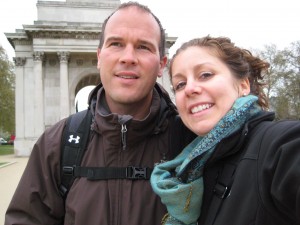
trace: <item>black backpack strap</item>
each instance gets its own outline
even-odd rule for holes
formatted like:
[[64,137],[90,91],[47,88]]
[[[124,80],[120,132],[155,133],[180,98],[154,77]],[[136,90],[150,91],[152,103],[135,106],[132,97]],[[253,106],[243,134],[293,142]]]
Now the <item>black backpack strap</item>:
[[101,180],[114,179],[122,179],[139,180],[143,179],[144,180],[149,180],[153,169],[146,167],[141,167],[130,166],[126,167],[78,167],[74,168],[74,176],[77,177],[87,177],[88,180],[93,181]]
[[74,175],[74,168],[80,165],[85,149],[88,143],[89,133],[92,120],[92,112],[88,109],[83,111],[82,111],[72,115],[67,119],[66,125],[64,129],[62,137],[61,154],[61,180],[60,191],[63,197],[67,197],[66,196],[75,178]]
[[226,164],[225,164],[220,175],[219,176],[213,191],[214,193],[213,198],[209,207],[208,213],[205,224],[209,225],[213,224],[218,213],[224,200],[230,195],[231,187],[232,184],[234,179],[234,175],[237,165],[229,163],[228,163]]
[[[88,180],[93,181],[102,180],[115,179],[146,180],[150,179],[153,168],[136,166],[118,167],[81,167],[79,164],[74,167],[70,168],[71,172],[74,177],[86,177]],[[185,145],[189,143],[195,136],[192,132],[188,132],[186,127],[183,124],[179,116],[174,116],[171,122],[169,141],[169,148],[171,152],[171,157],[174,157],[181,152]],[[166,160],[163,155],[162,161]]]

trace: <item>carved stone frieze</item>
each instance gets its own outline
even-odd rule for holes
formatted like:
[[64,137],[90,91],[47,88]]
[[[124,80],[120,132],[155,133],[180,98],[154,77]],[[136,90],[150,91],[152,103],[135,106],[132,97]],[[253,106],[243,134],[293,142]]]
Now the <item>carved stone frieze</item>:
[[37,32],[33,32],[32,35],[33,38],[47,38],[58,39],[62,38],[67,39],[82,39],[95,40],[99,39],[99,33],[94,33],[76,32],[67,32],[53,31],[49,31],[43,32],[39,31]]
[[83,59],[79,59],[81,58],[77,59],[76,58],[76,62],[77,66],[82,66],[84,62]]
[[92,59],[92,66],[97,66],[97,64],[98,60],[96,59]]
[[13,42],[15,45],[32,45],[32,40],[27,39],[23,40],[18,39],[14,39]]

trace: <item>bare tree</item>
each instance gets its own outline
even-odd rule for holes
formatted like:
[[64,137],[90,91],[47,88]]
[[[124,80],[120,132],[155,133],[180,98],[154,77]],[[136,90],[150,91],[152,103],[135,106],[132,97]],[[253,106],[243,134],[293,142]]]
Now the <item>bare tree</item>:
[[300,42],[294,42],[288,47],[281,51],[277,49],[276,45],[267,45],[263,51],[256,51],[259,56],[265,60],[270,63],[270,67],[266,74],[264,78],[266,83],[265,90],[266,94],[270,101],[271,106],[271,110],[275,110],[277,119],[289,119],[291,118],[296,119],[300,119]]
[[13,72],[13,64],[10,62],[4,49],[0,46],[0,131],[4,132],[13,133],[15,128],[15,91],[14,93],[15,87],[15,76]]

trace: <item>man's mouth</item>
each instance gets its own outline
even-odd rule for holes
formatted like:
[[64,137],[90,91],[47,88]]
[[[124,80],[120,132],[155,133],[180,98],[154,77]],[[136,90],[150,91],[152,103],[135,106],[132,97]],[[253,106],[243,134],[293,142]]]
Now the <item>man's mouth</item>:
[[117,77],[125,79],[136,79],[139,77],[135,76],[122,75],[118,75]]

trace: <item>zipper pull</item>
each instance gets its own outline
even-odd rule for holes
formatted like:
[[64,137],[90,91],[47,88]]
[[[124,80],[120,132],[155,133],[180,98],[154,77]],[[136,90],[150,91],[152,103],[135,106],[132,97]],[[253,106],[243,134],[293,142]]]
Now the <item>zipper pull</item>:
[[125,150],[126,148],[126,136],[127,128],[125,124],[121,124],[121,139],[123,148],[121,149]]

